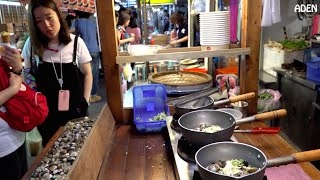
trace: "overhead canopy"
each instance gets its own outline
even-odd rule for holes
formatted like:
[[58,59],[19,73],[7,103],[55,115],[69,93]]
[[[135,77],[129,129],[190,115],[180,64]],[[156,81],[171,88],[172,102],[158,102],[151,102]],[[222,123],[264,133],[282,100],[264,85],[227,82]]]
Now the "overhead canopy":
[[[95,12],[95,0],[54,0],[56,3],[58,7],[70,9],[93,13]],[[26,4],[30,2],[30,0],[19,0],[20,3]]]
[[[150,5],[151,4],[171,4],[175,3],[175,0],[150,0]],[[140,0],[140,1],[142,4],[144,0]],[[149,1],[149,0],[146,0],[147,4]]]
[[62,0],[61,7],[69,9],[81,11],[93,13],[95,12],[95,0]]

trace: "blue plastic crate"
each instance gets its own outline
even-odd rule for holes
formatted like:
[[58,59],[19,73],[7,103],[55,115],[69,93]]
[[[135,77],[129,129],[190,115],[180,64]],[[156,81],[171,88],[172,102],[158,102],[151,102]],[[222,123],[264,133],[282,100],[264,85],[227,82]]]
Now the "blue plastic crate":
[[312,81],[320,82],[320,62],[308,62],[307,65],[307,71],[306,75],[307,79],[314,80]]
[[162,112],[166,113],[166,115],[169,115],[169,109],[166,103],[167,95],[165,86],[161,84],[151,84],[147,85],[134,86],[133,90],[133,98],[134,118],[134,122],[138,131],[141,132],[158,132],[162,130],[166,125],[166,119],[154,121],[150,121],[150,119]]

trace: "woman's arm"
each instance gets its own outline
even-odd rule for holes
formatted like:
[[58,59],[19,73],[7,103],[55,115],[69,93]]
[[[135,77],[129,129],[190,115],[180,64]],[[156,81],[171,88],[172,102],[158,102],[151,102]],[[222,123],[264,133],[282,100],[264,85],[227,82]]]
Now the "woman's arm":
[[137,28],[136,32],[135,37],[137,43],[140,43],[141,39],[141,33],[140,28]]
[[181,43],[188,41],[188,36],[186,36],[180,39],[174,40],[173,39],[170,43],[170,45],[173,45]]
[[[9,87],[1,91],[0,92],[0,106],[1,106],[12,97],[19,92],[20,88],[21,88],[22,78],[19,76],[13,73],[10,73],[9,80]],[[4,78],[5,77],[0,77],[0,78]]]
[[82,73],[84,76],[84,96],[88,103],[89,101],[89,100],[91,92],[93,78],[91,68],[90,62],[86,62],[88,63],[84,63],[80,64],[80,68]]
[[129,42],[133,42],[135,40],[134,37],[132,37],[125,39],[121,39],[121,33],[118,29],[117,31],[119,43],[119,45],[124,44]]

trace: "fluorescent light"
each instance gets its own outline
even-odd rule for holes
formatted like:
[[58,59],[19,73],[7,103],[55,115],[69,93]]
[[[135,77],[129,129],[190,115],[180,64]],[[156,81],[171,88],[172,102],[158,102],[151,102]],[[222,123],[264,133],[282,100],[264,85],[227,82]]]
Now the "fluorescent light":
[[0,5],[10,5],[19,6],[22,5],[18,2],[5,1],[1,0],[0,3]]

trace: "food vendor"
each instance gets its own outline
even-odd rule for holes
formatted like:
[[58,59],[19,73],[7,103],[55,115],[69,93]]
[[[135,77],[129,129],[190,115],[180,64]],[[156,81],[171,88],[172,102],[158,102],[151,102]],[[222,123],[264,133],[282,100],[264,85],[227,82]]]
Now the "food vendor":
[[171,16],[171,21],[174,25],[175,26],[173,31],[171,32],[170,41],[170,45],[176,47],[188,47],[188,25],[184,18],[183,14],[182,14],[179,12],[173,12]]

